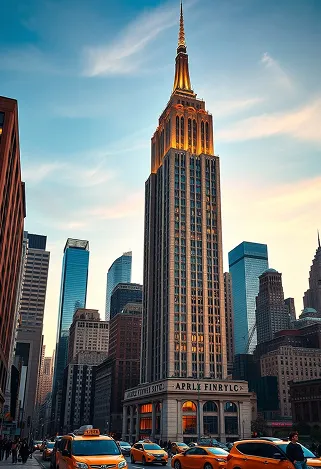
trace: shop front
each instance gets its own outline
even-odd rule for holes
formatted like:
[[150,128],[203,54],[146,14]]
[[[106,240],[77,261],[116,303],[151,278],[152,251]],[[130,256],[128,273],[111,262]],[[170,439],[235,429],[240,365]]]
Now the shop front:
[[140,386],[126,391],[123,403],[123,424],[122,439],[132,442],[147,438],[157,441],[196,441],[202,437],[212,437],[222,442],[233,441],[237,439],[251,437],[251,421],[256,418],[256,396],[248,391],[248,384],[244,381],[184,380],[168,379],[159,382]]

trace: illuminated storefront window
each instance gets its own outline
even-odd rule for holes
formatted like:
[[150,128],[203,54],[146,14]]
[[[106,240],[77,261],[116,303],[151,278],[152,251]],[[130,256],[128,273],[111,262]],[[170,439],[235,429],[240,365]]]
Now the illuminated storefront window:
[[183,405],[182,408],[183,412],[196,412],[196,406],[194,402],[190,401],[186,401]]
[[140,409],[140,413],[143,414],[148,413],[152,413],[152,404],[150,403],[146,404],[141,405]]
[[196,416],[183,416],[182,421],[183,433],[186,434],[196,434],[197,430],[197,420]]

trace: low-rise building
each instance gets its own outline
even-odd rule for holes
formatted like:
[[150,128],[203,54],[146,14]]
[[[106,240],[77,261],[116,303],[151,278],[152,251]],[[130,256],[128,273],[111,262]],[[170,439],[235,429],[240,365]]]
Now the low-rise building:
[[320,428],[321,416],[321,378],[308,380],[303,381],[290,382],[290,394],[292,410],[292,418],[294,423],[297,424],[302,423],[307,424],[312,428],[316,426]]

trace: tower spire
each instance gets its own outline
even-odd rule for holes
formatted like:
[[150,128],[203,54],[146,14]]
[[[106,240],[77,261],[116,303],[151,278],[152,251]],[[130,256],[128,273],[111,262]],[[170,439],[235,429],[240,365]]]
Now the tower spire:
[[182,49],[184,49],[183,53],[184,51],[186,54],[186,45],[185,36],[184,23],[183,8],[183,4],[182,0],[181,0],[180,5],[180,24],[178,42],[178,48],[177,52],[180,53],[178,52]]
[[186,46],[185,33],[184,27],[183,4],[182,0],[180,2],[180,22],[179,31],[177,52],[174,83],[173,92],[180,92],[187,95],[192,96],[196,96],[192,90],[189,72],[188,58]]
[[320,248],[321,247],[320,238],[320,234],[319,230],[317,230],[318,236],[318,247]]

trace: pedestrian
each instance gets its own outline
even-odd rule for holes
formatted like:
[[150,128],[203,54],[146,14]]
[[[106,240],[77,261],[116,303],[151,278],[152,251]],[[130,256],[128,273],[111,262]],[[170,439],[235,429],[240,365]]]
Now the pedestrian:
[[5,438],[1,440],[0,458],[2,462],[3,458],[4,460],[5,453],[7,442],[6,436]]
[[7,440],[5,451],[6,452],[5,456],[6,460],[9,458],[12,446],[12,442],[9,438],[9,440]]
[[12,458],[12,462],[13,464],[17,463],[18,444],[17,440],[14,440],[11,447]]
[[307,465],[306,461],[307,461],[304,455],[302,447],[298,442],[298,433],[296,432],[291,432],[289,436],[290,442],[287,446],[286,450],[286,454],[289,459],[294,465],[295,469],[307,469]]
[[23,464],[25,464],[29,456],[29,447],[26,440],[23,440],[23,441],[20,447],[20,456]]

